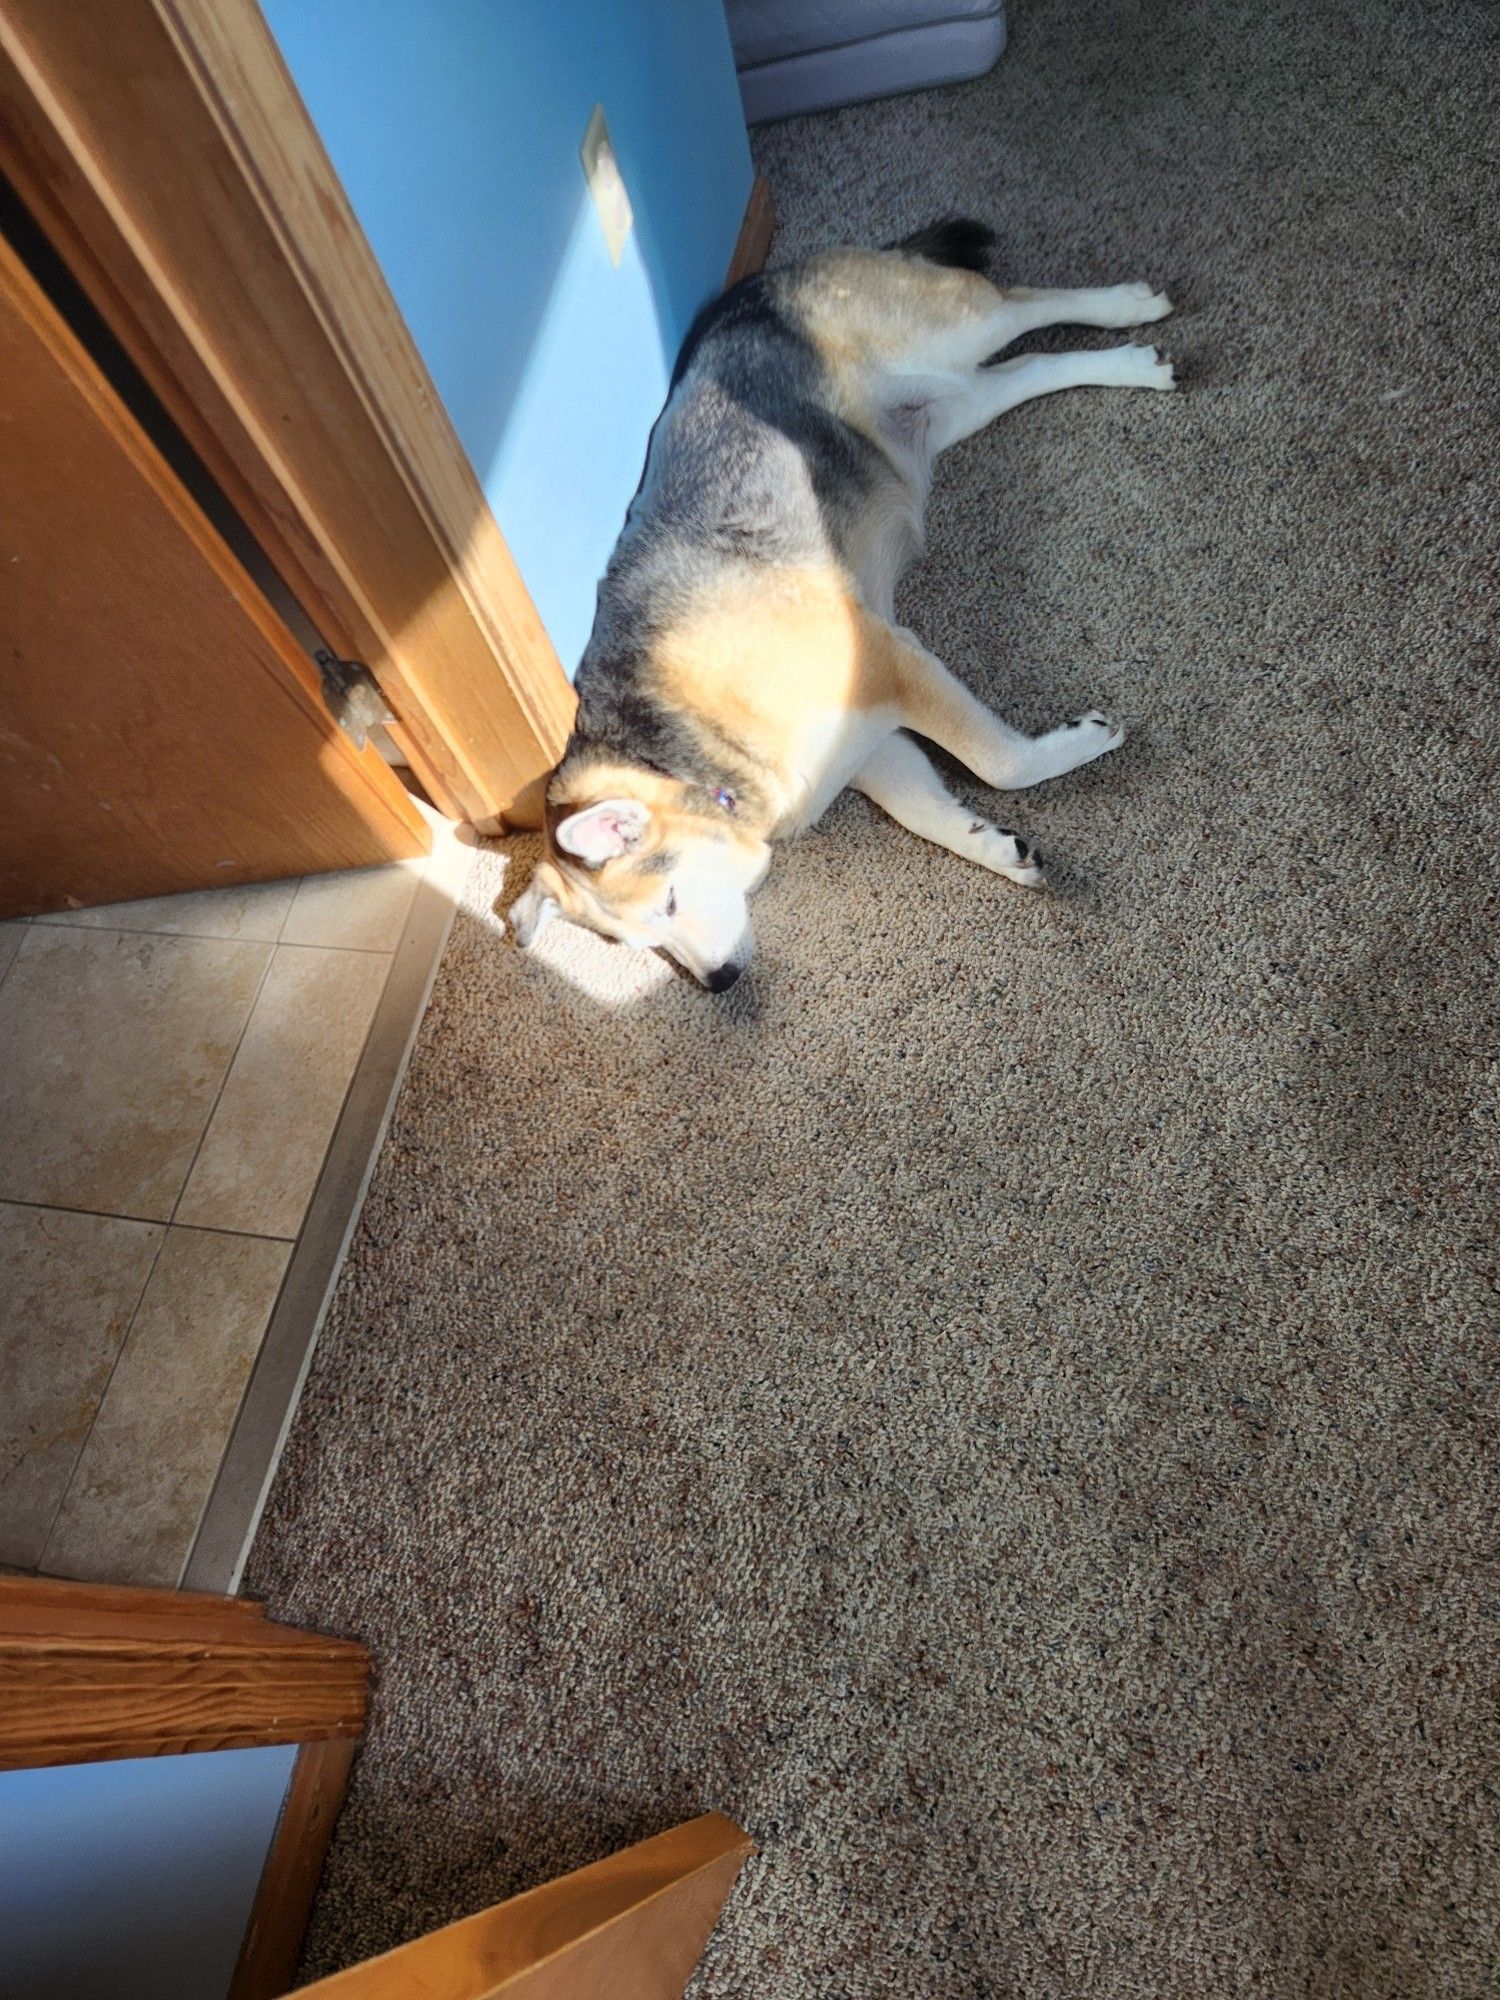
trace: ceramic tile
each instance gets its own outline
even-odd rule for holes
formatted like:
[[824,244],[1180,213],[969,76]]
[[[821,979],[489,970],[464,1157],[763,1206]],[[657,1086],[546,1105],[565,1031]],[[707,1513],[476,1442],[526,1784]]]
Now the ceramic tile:
[[32,924],[0,991],[0,1197],[156,1220],[169,1220],[273,948],[261,943],[154,936]]
[[17,953],[29,927],[25,920],[0,922],[0,979],[1,981]]
[[294,1237],[300,1228],[390,967],[384,954],[279,946],[177,1212],[177,1221],[268,1236]]
[[169,1230],[84,1451],[70,1482],[40,1566],[49,1573],[91,1580],[176,1586],[212,1485],[290,1255],[287,1243],[174,1227]]
[[278,939],[298,888],[296,879],[262,884],[253,884],[45,914],[35,920],[43,924],[231,939],[274,943]]
[[414,860],[374,868],[308,877],[300,884],[281,938],[283,943],[393,952],[400,939],[422,872],[425,856]]
[[0,1203],[0,1498],[0,1563],[34,1567],[90,1429],[164,1233],[160,1225]]

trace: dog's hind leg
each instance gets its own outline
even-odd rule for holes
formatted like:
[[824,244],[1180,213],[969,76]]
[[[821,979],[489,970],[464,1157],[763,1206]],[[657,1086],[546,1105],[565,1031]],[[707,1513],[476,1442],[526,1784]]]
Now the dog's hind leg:
[[1029,400],[1065,389],[1088,386],[1169,390],[1175,387],[1174,369],[1152,347],[1131,344],[1098,350],[1026,355],[969,372],[929,379],[920,393],[926,420],[925,443],[933,455],[988,425],[999,416]]
[[967,370],[981,367],[1022,335],[1057,325],[1076,325],[1119,330],[1158,321],[1173,311],[1170,299],[1143,283],[1082,290],[1001,289],[981,279],[969,279],[964,289],[945,282],[888,329],[874,325],[875,353],[885,366],[896,371]]
[[898,731],[886,738],[849,782],[901,825],[929,841],[1021,885],[1038,889],[1045,886],[1041,855],[1010,829],[997,827],[973,813],[945,789],[930,761],[910,738]]
[[1057,325],[1075,325],[1114,329],[1123,329],[1158,321],[1173,311],[1171,299],[1144,282],[1129,282],[1106,287],[1078,289],[1037,289],[1005,287],[1002,308],[1014,329],[1007,338]]
[[896,690],[896,708],[903,726],[939,744],[991,787],[1003,790],[1024,789],[1066,773],[1115,749],[1125,740],[1123,727],[1095,710],[1037,737],[1029,737],[1005,724],[909,633],[890,626],[884,628],[885,644],[891,649],[887,661]]
[[779,276],[780,291],[798,322],[836,372],[853,360],[860,370],[899,374],[975,369],[1027,332],[1061,323],[1124,329],[1157,320],[1172,311],[1170,299],[1141,282],[1067,291],[1002,287],[980,272],[941,265],[899,250],[882,252],[844,250],[817,256]]

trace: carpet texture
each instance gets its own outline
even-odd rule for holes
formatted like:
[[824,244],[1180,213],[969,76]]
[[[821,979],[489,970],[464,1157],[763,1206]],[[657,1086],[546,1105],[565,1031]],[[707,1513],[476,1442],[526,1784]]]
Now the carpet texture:
[[1182,366],[1180,397],[1082,392],[1030,405],[945,460],[902,615],[976,689],[1030,728],[1098,703],[1134,725],[1123,752],[1006,808],[1049,857],[1054,893],[1034,898],[918,842],[851,797],[780,861],[758,903],[761,962],[725,1000],[560,928],[528,962],[489,917],[523,882],[528,850],[480,855],[256,1547],[248,1581],[282,1616],[361,1636],[379,1661],[374,1716],[308,1940],[309,1974],[376,1951],[714,1805],[759,1841],[693,1989],[704,2000],[965,1996],[1451,2000],[1500,1992],[1494,1288],[1495,1096],[1495,14],[1474,4],[1016,2],[1011,49],[989,79],[758,133],[781,218],[778,258],[838,240],[883,241],[954,209],[993,218],[1018,283],[1159,281],[1181,302],[1157,337]]

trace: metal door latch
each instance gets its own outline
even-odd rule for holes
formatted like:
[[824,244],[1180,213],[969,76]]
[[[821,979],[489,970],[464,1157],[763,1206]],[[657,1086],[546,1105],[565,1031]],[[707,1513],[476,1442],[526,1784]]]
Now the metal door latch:
[[332,716],[359,750],[365,748],[371,728],[394,720],[394,715],[376,681],[366,666],[359,662],[339,659],[326,647],[319,647],[312,654],[320,674],[323,699]]

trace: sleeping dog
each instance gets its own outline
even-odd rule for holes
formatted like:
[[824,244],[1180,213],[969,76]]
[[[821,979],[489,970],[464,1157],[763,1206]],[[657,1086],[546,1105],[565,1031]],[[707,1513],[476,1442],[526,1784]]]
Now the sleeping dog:
[[1018,335],[1061,323],[1120,329],[1163,318],[1171,302],[1141,282],[1087,290],[1002,289],[985,274],[994,238],[981,223],[942,222],[885,251],[839,250],[739,283],[704,311],[689,334],[649,447],[643,479],[600,587],[596,620],[577,678],[577,722],[545,795],[545,858],[510,914],[524,946],[558,913],[637,948],[663,950],[715,993],[734,984],[752,956],[747,899],[766,874],[773,846],[815,821],[844,787],[853,785],[909,830],[1026,888],[1043,888],[1042,856],[1012,830],[989,823],[949,794],[913,735],[933,740],[994,789],[1022,789],[1074,769],[1121,744],[1122,728],[1096,711],[1032,738],[1006,726],[893,618],[896,581],[920,548],[932,464],[938,453],[1030,398],[1080,385],[1171,390],[1173,369],[1146,345],[993,360]]

